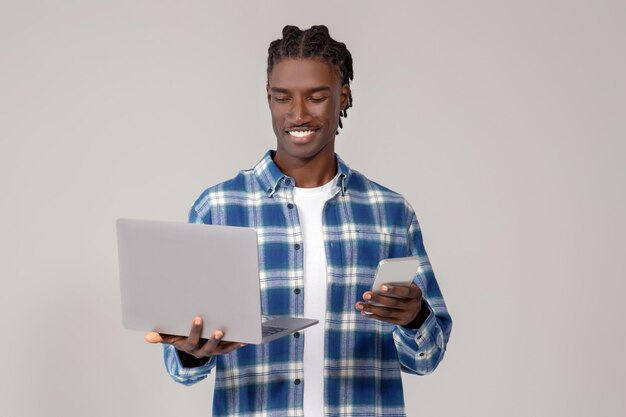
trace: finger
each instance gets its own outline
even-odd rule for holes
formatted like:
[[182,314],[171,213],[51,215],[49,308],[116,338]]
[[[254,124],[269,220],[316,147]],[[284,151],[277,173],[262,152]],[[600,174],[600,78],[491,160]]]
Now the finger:
[[399,320],[395,318],[386,317],[375,314],[366,314],[362,311],[362,315],[368,318],[369,318],[393,324],[401,325],[400,320]]
[[367,306],[367,303],[360,302],[356,302],[358,303],[355,303],[355,308],[359,311],[360,311],[362,315],[368,314],[368,315],[372,313],[366,310]]
[[[369,315],[375,313],[373,312],[377,312],[382,315],[387,315],[390,313],[382,312],[382,310],[377,310],[379,309],[386,309],[386,307],[382,306],[376,306],[372,304],[368,303],[358,302],[355,304],[355,308],[363,314],[365,314]],[[387,310],[394,310],[391,308]],[[402,311],[398,309],[397,311]]]
[[189,336],[186,341],[185,351],[190,352],[195,350],[199,348],[201,332],[202,332],[202,317],[198,316],[194,318]]
[[178,336],[154,332],[150,332],[145,334],[144,338],[147,342],[157,344],[155,343],[172,344],[186,338]]
[[367,304],[367,303],[362,302],[358,302],[356,303],[355,304],[355,308],[360,311],[362,311],[366,308]]
[[217,347],[221,340],[223,336],[223,332],[219,330],[212,333],[211,338],[206,341],[200,348],[196,350],[193,354],[199,357],[205,357],[213,355],[217,353]]
[[150,332],[145,334],[144,339],[146,342],[154,344],[163,342],[163,339],[159,333],[155,332]]
[[246,345],[238,342],[229,342],[221,341],[218,345],[216,354],[226,354],[231,352]]
[[383,309],[385,308],[373,311],[374,309],[365,310],[361,311],[361,315],[371,318],[399,325],[405,325],[411,322],[416,316],[409,311],[404,310]]
[[414,282],[410,285],[394,285],[388,284],[381,286],[381,294],[385,295],[389,295],[401,298],[410,299],[416,298],[421,295],[421,291],[418,286]]
[[401,309],[391,308],[383,306],[377,306],[370,304],[365,304],[361,312],[367,314],[373,314],[384,317],[395,318],[402,316],[405,311]]
[[400,309],[405,307],[406,304],[412,300],[385,296],[376,293],[366,292],[363,297],[364,299],[368,301],[368,304],[381,304],[387,307]]

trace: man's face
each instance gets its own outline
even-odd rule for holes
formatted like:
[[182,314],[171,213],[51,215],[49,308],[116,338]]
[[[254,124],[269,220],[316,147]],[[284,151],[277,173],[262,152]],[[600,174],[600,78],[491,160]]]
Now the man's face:
[[273,129],[277,138],[277,151],[283,160],[290,159],[311,159],[324,150],[334,154],[334,140],[340,117],[340,111],[346,106],[350,90],[348,85],[341,85],[339,77],[330,64],[314,59],[307,58],[303,59],[285,59],[274,65],[268,80],[267,91],[268,102],[271,112]]

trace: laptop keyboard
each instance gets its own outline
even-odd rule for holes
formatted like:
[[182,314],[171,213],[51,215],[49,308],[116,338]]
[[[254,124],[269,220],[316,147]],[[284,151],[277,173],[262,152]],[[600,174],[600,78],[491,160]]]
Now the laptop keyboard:
[[282,331],[286,330],[286,328],[276,327],[264,325],[262,327],[262,336],[265,337]]

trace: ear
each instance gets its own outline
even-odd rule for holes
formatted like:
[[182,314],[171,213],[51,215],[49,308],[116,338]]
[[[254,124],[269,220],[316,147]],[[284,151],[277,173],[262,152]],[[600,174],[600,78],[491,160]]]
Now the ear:
[[271,104],[271,95],[269,83],[268,81],[266,84],[266,90],[268,105],[269,107]]
[[350,94],[351,90],[349,84],[345,83],[341,88],[340,95],[340,102],[341,110],[345,110],[347,107]]

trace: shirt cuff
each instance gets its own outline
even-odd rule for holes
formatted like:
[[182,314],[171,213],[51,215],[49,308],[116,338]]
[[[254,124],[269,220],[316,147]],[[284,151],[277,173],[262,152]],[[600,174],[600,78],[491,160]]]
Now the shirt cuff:
[[216,361],[216,356],[212,356],[205,364],[197,367],[190,367],[188,368],[183,365],[177,351],[173,345],[164,345],[166,365],[171,376],[178,380],[194,380],[197,378],[202,378],[207,376],[215,365]]
[[410,328],[402,326],[396,326],[400,333],[405,337],[413,340],[419,345],[423,344],[424,339],[427,339],[429,335],[431,335],[436,325],[436,319],[435,315],[427,301],[424,299],[422,299],[422,308],[428,309],[428,315],[427,317],[419,328],[415,329]]

